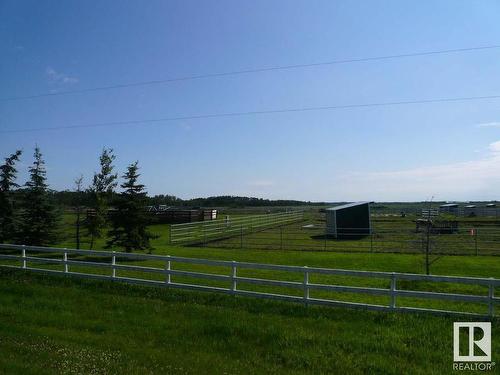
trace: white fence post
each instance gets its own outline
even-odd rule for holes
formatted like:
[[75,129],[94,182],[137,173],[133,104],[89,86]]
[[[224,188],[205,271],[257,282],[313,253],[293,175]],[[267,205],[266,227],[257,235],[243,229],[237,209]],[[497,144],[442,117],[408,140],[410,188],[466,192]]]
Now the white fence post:
[[493,318],[495,313],[494,308],[494,290],[495,288],[493,280],[495,279],[491,278],[491,282],[489,286],[489,315],[492,319]]
[[395,309],[396,305],[396,273],[393,272],[391,276],[391,280],[390,291],[391,289],[390,298],[390,307],[391,309]]
[[171,268],[171,264],[170,255],[167,255],[168,261],[167,259],[165,267],[166,271],[166,280],[165,280],[167,284],[170,284],[171,282],[171,272],[170,274]]
[[304,302],[306,307],[308,306],[309,296],[309,274],[308,267],[306,266],[303,267],[304,271],[304,282],[303,280],[304,288]]
[[[165,274],[165,280],[146,278],[140,279],[123,276],[118,278],[120,281],[141,284],[147,282],[148,284],[165,285],[171,283],[171,275],[182,275],[196,279],[202,278],[232,283],[223,290],[233,295],[244,294],[267,298],[291,300],[305,305],[328,304],[357,308],[361,306],[376,310],[392,310],[423,311],[460,314],[467,311],[433,310],[429,308],[416,308],[405,305],[404,298],[436,299],[450,301],[464,301],[488,306],[487,311],[480,314],[483,318],[488,315],[492,319],[495,315],[495,305],[498,299],[495,295],[495,288],[500,287],[500,279],[452,276],[433,276],[369,271],[343,270],[332,269],[250,263],[241,263],[245,269],[288,271],[297,276],[303,273],[303,280],[288,281],[273,278],[266,279],[237,275],[238,262],[151,255],[134,255],[134,258],[162,262],[163,266],[149,267],[134,265],[117,265],[116,252],[107,252],[91,251],[92,255],[102,255],[105,259],[110,258],[114,278],[117,270],[125,268],[141,272]],[[69,259],[69,254],[86,255],[86,250],[18,245],[0,244],[0,249],[22,251],[22,255],[5,254],[0,250],[0,260],[7,259],[8,263],[0,262],[0,267],[13,267],[10,261],[15,261],[14,267],[19,269],[26,268],[28,262],[40,262],[43,266],[34,268],[38,271],[60,274],[59,263],[64,265],[64,273],[70,276],[69,264],[91,265],[89,262]],[[406,288],[398,289],[397,280],[415,280],[476,285],[488,288],[488,293],[463,294],[412,290]],[[390,287],[362,287],[310,282],[310,275],[315,273],[359,277],[390,280]],[[390,298],[385,305],[381,304],[374,305],[333,299],[318,299],[310,297],[310,290],[321,290],[338,292],[383,295]],[[172,271],[172,262],[189,263],[231,268],[231,273],[215,274],[184,270]],[[238,279],[245,283],[296,288],[294,293],[273,294],[256,291],[237,290]],[[221,287],[214,287],[207,285],[200,285],[196,282],[175,284],[175,286],[190,289],[199,289],[216,292],[221,291]],[[72,272],[72,276],[108,279],[109,276],[84,272]],[[30,257],[26,252],[56,254],[57,257],[44,258],[36,256]],[[92,266],[101,267],[106,273],[110,266],[107,260],[102,262],[92,262]],[[45,264],[58,264],[55,270],[53,266],[45,266]],[[402,297],[404,301],[397,301],[398,296]],[[62,260],[58,259],[58,255],[63,255]]]
[[112,260],[112,278],[116,278],[116,258],[115,251],[113,251]]
[[23,257],[22,264],[22,268],[24,269],[28,268],[27,267],[26,252],[25,245],[22,245],[22,259]]
[[[68,263],[67,263],[68,261],[67,252],[65,251],[63,255],[64,271],[66,273],[68,273]],[[64,250],[66,250],[66,249],[65,247]]]
[[232,261],[231,270],[231,292],[234,293],[236,292],[237,288],[237,278],[236,280],[237,274],[237,265],[236,261]]

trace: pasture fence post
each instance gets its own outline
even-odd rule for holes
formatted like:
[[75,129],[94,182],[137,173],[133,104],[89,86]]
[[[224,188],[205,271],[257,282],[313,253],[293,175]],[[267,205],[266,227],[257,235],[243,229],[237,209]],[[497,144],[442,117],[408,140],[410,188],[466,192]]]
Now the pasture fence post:
[[231,291],[234,295],[237,289],[237,278],[236,280],[237,274],[237,265],[236,261],[232,261],[231,268]]
[[[64,269],[64,273],[68,273],[68,260],[67,253],[68,252],[64,251],[63,256]],[[63,249],[66,250],[66,248]]]
[[116,258],[115,251],[113,251],[112,260],[112,278],[116,278]]
[[22,264],[22,268],[25,269],[27,268],[27,264],[26,253],[25,245],[22,245],[22,259],[23,257]]
[[167,255],[167,259],[168,258],[165,265],[166,275],[166,280],[165,280],[167,284],[171,284],[171,264],[170,255]]
[[306,307],[308,306],[309,294],[309,274],[308,267],[306,266],[303,267],[304,271],[304,279],[303,284],[304,290],[304,294],[303,299],[304,297],[304,303]]
[[489,315],[492,319],[493,318],[495,313],[494,310],[494,288],[495,290],[494,279],[492,278],[490,278],[491,281],[489,285]]
[[373,252],[373,233],[370,229],[370,251]]
[[475,250],[475,254],[477,257],[478,253],[478,231],[476,227],[474,230]]
[[243,248],[243,224],[240,224],[240,248]]
[[390,291],[390,307],[391,309],[395,309],[396,305],[396,273],[393,272],[391,276]]

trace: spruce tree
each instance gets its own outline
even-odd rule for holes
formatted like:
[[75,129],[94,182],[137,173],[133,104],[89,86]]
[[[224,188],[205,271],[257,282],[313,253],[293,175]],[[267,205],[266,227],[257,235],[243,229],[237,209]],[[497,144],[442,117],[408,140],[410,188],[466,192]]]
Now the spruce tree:
[[39,148],[36,146],[34,154],[34,161],[32,165],[29,169],[30,177],[28,181],[25,185],[24,195],[21,208],[19,232],[17,234],[17,242],[28,245],[42,246],[52,244],[56,239],[57,235],[56,231],[59,217],[48,191],[48,186],[46,180],[46,176],[45,163]]
[[115,156],[112,149],[108,149],[104,148],[100,157],[100,169],[99,173],[95,173],[93,179],[92,184],[88,190],[91,198],[90,207],[92,211],[87,217],[85,223],[88,233],[91,238],[90,249],[92,249],[96,238],[101,238],[108,223],[108,213],[109,203],[113,194],[114,190],[117,185],[117,174],[113,174]]
[[138,183],[139,174],[138,173],[138,161],[128,166],[127,171],[123,177],[126,181],[120,186],[123,190],[114,202],[114,206],[115,210],[111,216],[112,229],[108,233],[107,249],[115,246],[125,249],[126,253],[135,250],[146,250],[151,251],[150,239],[156,237],[147,231],[148,218],[145,211],[146,192],[144,185]]
[[14,238],[15,229],[14,212],[14,204],[12,194],[12,189],[19,187],[15,182],[17,172],[15,165],[22,153],[19,149],[17,151],[5,159],[5,163],[0,166],[0,243],[8,241]]

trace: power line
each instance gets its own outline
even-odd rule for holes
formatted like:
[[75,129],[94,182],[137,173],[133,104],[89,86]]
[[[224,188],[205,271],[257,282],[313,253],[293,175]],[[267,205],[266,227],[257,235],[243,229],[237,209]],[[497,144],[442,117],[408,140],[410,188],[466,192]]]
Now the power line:
[[362,108],[420,104],[439,103],[482,100],[493,99],[500,99],[500,95],[492,95],[488,96],[476,96],[448,98],[440,98],[416,100],[387,102],[355,104],[308,107],[300,107],[284,109],[264,110],[257,111],[235,112],[212,114],[193,115],[152,119],[132,120],[74,125],[35,128],[0,130],[0,134],[5,133],[18,133],[42,131],[55,130],[76,129],[98,127],[119,126],[128,125],[151,124],[155,123],[176,121],[232,117],[288,113],[315,111]]
[[46,93],[31,95],[0,98],[0,102],[24,100],[68,95],[127,88],[154,85],[164,84],[183,81],[230,76],[263,72],[296,69],[314,67],[361,62],[376,61],[403,58],[444,54],[457,53],[500,48],[500,45],[490,45],[484,46],[441,50],[417,52],[413,53],[391,55],[360,58],[355,58],[322,62],[302,64],[265,67],[252,69],[194,75],[166,79],[143,81],[82,89],[66,91],[54,93]]

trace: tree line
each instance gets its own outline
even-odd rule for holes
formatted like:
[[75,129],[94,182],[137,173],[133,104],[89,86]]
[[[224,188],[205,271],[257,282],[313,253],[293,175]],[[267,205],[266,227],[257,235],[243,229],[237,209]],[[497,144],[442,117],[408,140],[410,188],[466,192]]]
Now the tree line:
[[131,163],[121,177],[123,181],[119,186],[114,164],[116,157],[112,149],[104,148],[99,157],[98,171],[93,174],[89,186],[83,186],[83,175],[75,178],[73,190],[58,191],[48,188],[45,163],[40,147],[35,147],[32,164],[28,168],[29,176],[28,181],[21,185],[17,183],[17,165],[23,155],[20,149],[5,158],[0,168],[0,243],[13,243],[38,246],[44,246],[56,244],[60,236],[61,221],[63,208],[71,208],[75,213],[74,233],[76,248],[80,248],[84,236],[89,239],[89,248],[93,249],[97,239],[106,238],[106,248],[118,247],[127,251],[138,250],[151,250],[150,241],[154,236],[146,230],[150,219],[144,210],[145,206],[159,205],[201,207],[251,207],[274,206],[301,206],[315,203],[292,200],[272,200],[252,197],[220,196],[184,200],[172,195],[156,195],[151,197],[147,195],[144,185],[139,183],[139,169],[138,162]]
[[[147,229],[149,221],[144,209],[147,202],[147,194],[144,185],[139,183],[139,167],[137,161],[130,164],[122,176],[121,190],[117,192],[118,182],[118,174],[114,172],[114,162],[116,158],[111,148],[104,148],[99,158],[99,170],[94,173],[91,183],[87,188],[83,187],[83,175],[75,179],[75,189],[71,194],[70,206],[75,207],[76,216],[75,227],[76,248],[80,248],[82,235],[85,233],[90,239],[90,246],[92,250],[96,239],[106,236],[106,248],[119,248],[129,252],[136,250],[153,250],[150,241],[154,237]],[[28,168],[29,178],[22,186],[17,183],[17,170],[16,165],[21,159],[23,152],[19,149],[4,159],[4,163],[0,167],[0,243],[13,243],[36,246],[47,246],[57,242],[62,211],[57,203],[57,193],[50,189],[47,183],[47,173],[42,153],[37,145],[34,151],[32,164]],[[82,215],[84,207],[92,210],[93,215]]]
[[[254,197],[232,196],[216,196],[187,199],[182,199],[174,195],[162,194],[146,197],[146,205],[153,206],[164,205],[178,207],[226,207],[233,208],[256,207],[285,207],[296,206],[319,205],[324,205],[324,202],[316,202],[292,200],[274,200]],[[73,207],[75,199],[77,194],[75,190],[66,190],[62,191],[53,191],[52,193],[56,201],[62,205],[68,207]],[[84,205],[91,200],[91,195],[86,191],[82,191],[81,199]]]

